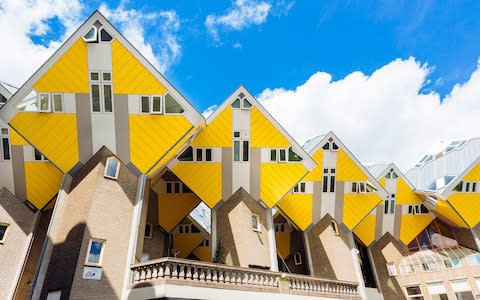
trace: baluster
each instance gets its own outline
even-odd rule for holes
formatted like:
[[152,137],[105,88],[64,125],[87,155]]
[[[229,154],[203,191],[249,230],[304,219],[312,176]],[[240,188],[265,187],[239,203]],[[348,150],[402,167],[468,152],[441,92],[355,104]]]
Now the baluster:
[[164,271],[165,265],[166,264],[162,263],[158,265],[158,278],[163,278],[165,274]]
[[197,266],[193,266],[193,280],[199,280],[199,268]]
[[164,275],[165,278],[170,278],[171,276],[171,264],[167,262],[165,266],[165,270]]
[[179,273],[178,277],[181,279],[185,279],[185,265],[183,264],[179,264]]
[[141,281],[145,280],[146,276],[146,272],[145,267],[141,267],[140,270],[140,279]]
[[140,279],[140,274],[137,267],[136,269],[135,267],[134,272],[134,274],[133,279],[134,277],[133,281],[135,282],[138,282]]
[[213,272],[212,277],[212,281],[214,282],[218,282],[218,272],[217,274],[218,270],[217,269],[213,269],[212,272]]
[[[230,277],[231,272],[227,270],[225,271],[224,280],[226,284],[230,284],[232,283],[231,280],[231,275]],[[235,280],[233,280],[233,283],[235,283]]]
[[156,264],[152,266],[152,271],[151,278],[155,279],[158,278],[158,267],[160,267]]
[[206,273],[206,281],[211,281],[212,278],[211,273],[211,269],[209,268],[207,268]]
[[178,278],[178,265],[177,263],[173,263],[172,266],[172,278]]
[[192,278],[192,267],[191,265],[187,265],[186,268],[186,278],[187,280],[191,280]]
[[218,280],[220,283],[224,283],[226,282],[225,279],[225,275],[226,271],[224,269],[220,269],[219,272],[219,276]]
[[151,279],[151,272],[152,274],[151,270],[151,266],[146,266],[146,271],[145,278],[146,280]]

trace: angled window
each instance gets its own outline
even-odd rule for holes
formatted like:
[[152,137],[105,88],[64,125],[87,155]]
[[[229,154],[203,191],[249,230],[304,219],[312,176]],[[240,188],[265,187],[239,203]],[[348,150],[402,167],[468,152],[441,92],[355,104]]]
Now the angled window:
[[108,42],[112,41],[113,38],[112,37],[103,27],[101,30],[100,28],[100,41],[104,42]]
[[237,98],[232,102],[231,107],[235,109],[243,109],[247,110],[252,108],[252,105],[250,101],[246,99],[245,95],[242,93],[241,93],[238,98]]
[[105,170],[104,177],[112,179],[117,179],[118,177],[120,167],[120,163],[117,159],[113,157],[109,157],[107,160]]
[[288,150],[288,155],[289,161],[296,162],[301,161],[303,160],[301,156],[300,156],[295,152],[294,152],[292,147],[291,146]]
[[322,182],[323,187],[322,191],[325,193],[330,192],[335,192],[336,180],[335,182],[336,175],[336,170],[332,168],[333,169],[323,169],[323,184]]
[[339,149],[338,145],[333,141],[333,138],[329,138],[327,142],[322,146],[322,149],[327,150],[334,151],[338,151]]
[[170,114],[180,114],[184,112],[185,110],[170,93],[168,93],[164,95],[165,101],[165,113]]
[[252,105],[245,97],[243,100],[243,108],[245,109],[249,109],[253,106]]
[[232,105],[231,103],[232,108],[240,108],[240,99],[237,98],[235,101],[233,101]]
[[386,173],[385,178],[390,179],[397,179],[398,177],[398,176],[392,167],[389,171],[389,172]]
[[51,112],[50,103],[50,94],[46,93],[40,93],[39,96],[39,111],[42,112]]
[[251,222],[252,230],[258,232],[260,232],[260,224],[259,215],[255,214],[251,214]]
[[40,151],[35,148],[34,149],[34,157],[36,161],[44,161],[48,160]]
[[88,43],[93,43],[98,41],[98,32],[96,27],[94,26],[92,26],[83,37],[84,41]]
[[10,224],[4,223],[0,223],[0,244],[3,244],[5,240],[6,235],[9,225]]
[[193,148],[190,146],[184,150],[184,151],[178,158],[179,161],[193,161]]
[[339,234],[338,227],[337,223],[333,220],[332,220],[330,225],[331,225],[332,230],[334,234],[338,236]]
[[302,263],[302,257],[301,253],[297,251],[294,256],[294,261],[295,265],[301,265]]
[[0,154],[0,160],[10,160],[11,158],[10,146],[9,137],[9,129],[7,128],[1,128],[0,133],[0,137],[1,141],[0,146],[1,153]]
[[85,262],[86,265],[100,266],[102,262],[102,258],[104,250],[105,242],[107,241],[100,239],[90,239],[89,241],[88,250]]

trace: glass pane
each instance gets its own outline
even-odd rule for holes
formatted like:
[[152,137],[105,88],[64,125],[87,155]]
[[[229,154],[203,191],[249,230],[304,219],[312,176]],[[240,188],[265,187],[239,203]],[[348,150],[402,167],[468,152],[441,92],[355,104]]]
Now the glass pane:
[[354,182],[352,184],[352,192],[357,192],[357,184],[358,183]]
[[149,97],[147,96],[142,96],[141,99],[141,112],[144,113],[148,113],[150,112],[149,103]]
[[419,286],[411,286],[413,287],[408,287],[406,288],[408,296],[409,295],[420,295],[422,294],[421,290]]
[[48,111],[49,109],[49,94],[41,94],[40,97],[40,110],[43,111]]
[[300,182],[300,191],[304,193],[306,190],[306,185],[303,181],[301,184]]
[[334,150],[338,150],[339,148],[337,144],[333,142],[332,145],[332,149]]
[[243,161],[249,161],[249,141],[243,141]]
[[271,149],[271,161],[275,162],[277,159],[277,153],[276,149]]
[[203,159],[203,149],[196,149],[196,160],[198,161],[202,161]]
[[302,161],[302,157],[300,157],[297,153],[296,154],[293,150],[291,146],[289,149],[289,161]]
[[111,73],[107,72],[104,72],[103,75],[103,80],[106,81],[111,81]]
[[54,107],[54,111],[57,112],[62,112],[63,110],[62,95],[58,94],[54,94],[56,95],[53,95]]
[[240,141],[234,141],[234,150],[233,148],[234,154],[234,161],[240,161]]
[[328,190],[327,191],[328,185],[328,176],[323,176],[323,192],[327,192]]
[[192,193],[192,191],[189,187],[184,184],[183,185],[183,191],[181,192],[186,193]]
[[112,40],[112,36],[104,29],[103,28],[100,32],[100,37],[101,41],[103,41],[107,42]]
[[395,209],[395,200],[391,200],[390,203],[390,214],[393,214]]
[[385,178],[389,179],[391,176],[389,171],[385,176]]
[[99,80],[99,73],[97,72],[91,72],[90,75],[90,79],[93,80]]
[[278,150],[280,151],[280,161],[286,161],[286,151],[287,150],[283,149]]
[[92,101],[92,110],[95,112],[100,112],[100,94],[99,85],[95,84],[93,85],[91,85]]
[[159,96],[153,96],[152,99],[152,112],[160,112],[162,111],[161,106],[161,97]]
[[212,161],[212,149],[205,149],[205,161]]
[[243,107],[248,109],[249,108],[253,107],[252,106],[252,104],[246,99],[244,99],[243,102]]
[[2,241],[4,239],[6,231],[8,226],[4,225],[0,225],[0,241]]
[[91,244],[90,251],[89,249],[88,262],[90,263],[97,264],[100,262],[100,258],[101,252],[103,245],[103,243],[99,241],[92,241]]
[[178,158],[179,161],[193,161],[193,151],[192,147],[188,147]]
[[185,111],[181,105],[168,93],[165,96],[165,112],[168,113],[182,113]]
[[240,108],[240,99],[237,98],[232,104],[231,106],[234,108]]
[[104,94],[105,108],[105,112],[112,112],[112,89],[111,85],[104,85]]
[[256,230],[258,229],[258,221],[257,216],[252,216],[252,228]]
[[118,161],[114,159],[111,159],[107,160],[107,168],[106,175],[113,178],[117,177],[116,174],[117,176]]
[[388,214],[389,208],[389,200],[386,200],[384,203],[384,214]]
[[9,139],[7,138],[2,138],[3,157],[4,160],[10,160],[10,154]]
[[326,143],[322,148],[325,150],[329,150],[330,148],[330,147],[329,143]]
[[331,176],[330,179],[330,192],[334,192],[335,190],[335,176]]
[[166,185],[166,189],[167,193],[172,193],[172,183],[168,182]]
[[238,131],[234,131],[234,137],[240,137],[240,132]]
[[293,190],[296,194],[299,190],[299,188],[298,183],[297,185],[295,185]]
[[180,183],[178,182],[177,181],[174,185],[175,193],[180,193]]
[[35,160],[42,160],[42,156],[40,152],[41,151],[39,151],[36,149],[34,149],[34,154]]

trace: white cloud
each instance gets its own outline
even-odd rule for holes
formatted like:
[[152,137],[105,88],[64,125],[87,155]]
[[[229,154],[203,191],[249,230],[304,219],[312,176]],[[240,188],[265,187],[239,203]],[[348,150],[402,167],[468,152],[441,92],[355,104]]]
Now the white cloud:
[[455,86],[449,95],[442,99],[437,92],[421,93],[421,89],[428,81],[428,76],[432,69],[425,64],[421,64],[413,58],[403,60],[397,59],[382,67],[369,76],[359,72],[353,72],[341,80],[333,81],[330,74],[323,72],[316,72],[303,84],[290,91],[282,88],[266,89],[257,97],[262,103],[297,140],[301,141],[314,135],[318,135],[332,130],[362,162],[394,162],[404,171],[414,164],[426,152],[438,149],[440,141],[444,141],[444,145],[450,140],[475,136],[479,136],[480,94],[480,62],[467,82]]
[[[106,4],[102,4],[99,9],[105,17],[118,26],[120,30],[131,43],[162,73],[171,67],[171,65],[178,61],[182,53],[182,49],[177,34],[180,28],[180,21],[175,11],[173,10],[145,13],[141,11],[133,9],[125,9],[122,4],[118,7],[114,9],[110,9]],[[150,41],[145,40],[146,30],[151,28],[155,30],[158,39]]]
[[259,25],[265,22],[272,7],[270,3],[264,1],[246,0],[236,0],[233,5],[226,14],[217,16],[216,14],[211,14],[207,16],[204,24],[207,28],[213,39],[218,42],[220,39],[219,34],[219,30],[241,30],[252,25]]
[[202,114],[206,120],[212,113],[213,113],[217,110],[218,106],[216,105],[211,105],[213,106],[209,106]]
[[240,49],[244,46],[239,42],[237,42],[233,44],[232,47],[236,49]]

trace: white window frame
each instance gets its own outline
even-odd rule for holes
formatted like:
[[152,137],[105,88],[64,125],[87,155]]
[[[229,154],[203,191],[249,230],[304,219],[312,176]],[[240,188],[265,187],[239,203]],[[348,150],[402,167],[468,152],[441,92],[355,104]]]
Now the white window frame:
[[[340,147],[337,142],[335,142],[333,138],[330,137],[327,142],[322,145],[322,150],[326,151],[337,152],[339,151]],[[329,145],[328,149],[324,149],[324,148],[326,144],[330,144]],[[335,144],[337,148],[338,149],[333,149],[333,144]]]
[[[257,232],[261,232],[260,220],[260,216],[258,214],[252,213],[251,216],[251,227],[253,231]],[[257,225],[255,228],[253,222],[254,217],[256,220]]]
[[199,247],[210,247],[210,241],[209,239],[205,239],[200,243]]
[[294,264],[297,266],[302,264],[302,257],[301,252],[297,251],[294,255]]
[[[164,97],[161,95],[141,95],[139,96],[140,108],[140,113],[145,114],[159,114],[157,115],[163,114],[164,110]],[[142,97],[147,97],[149,102],[149,110],[148,112],[144,112],[142,109],[143,107],[142,103],[143,101]],[[154,98],[159,98],[160,100],[160,110],[158,111],[154,111],[153,108],[154,107],[153,104]]]
[[[337,173],[335,168],[323,168],[322,177],[322,193],[335,193],[336,189],[336,177]],[[326,192],[324,189],[325,179],[327,179],[326,182],[327,186]],[[332,179],[333,181],[333,192],[332,189]]]
[[[104,173],[104,177],[107,178],[117,180],[115,179],[119,179],[118,178],[120,167],[121,164],[119,160],[114,157],[108,157],[106,163]],[[116,166],[115,176],[111,176],[107,174],[108,169],[108,165],[111,160],[112,162],[112,160],[116,162],[117,165]]]
[[[38,111],[44,113],[52,113],[50,112],[59,113],[64,112],[64,97],[63,93],[42,93],[44,92],[37,94],[37,101]],[[60,110],[56,110],[55,108],[55,104],[54,100],[55,96],[60,96],[61,98],[61,103],[62,109]],[[47,109],[42,109],[41,102],[42,95],[46,95],[48,96],[47,105]]]
[[287,223],[275,223],[274,226],[275,232],[285,232],[286,224]]
[[[9,128],[3,127],[1,128],[0,129],[0,161],[9,161],[12,159],[11,144],[11,140],[9,136],[9,132],[10,132]],[[3,144],[3,140],[6,139],[7,139],[8,147],[8,151],[9,157],[7,158],[5,158],[5,152]]]
[[[302,182],[297,183],[292,190],[292,194],[305,194],[306,192],[306,182],[304,181],[300,181]],[[303,190],[302,188],[303,186]]]
[[5,228],[5,232],[2,239],[0,240],[0,244],[4,244],[9,230],[10,224],[2,222],[0,222],[0,226],[4,226]]
[[[407,299],[415,299],[415,297],[420,297],[424,298],[424,295],[423,290],[420,284],[413,284],[403,287],[405,288],[405,292],[407,296]],[[413,287],[417,287],[417,285],[420,290],[420,294],[410,295],[408,293],[407,288]]]
[[[177,99],[173,94],[167,91],[162,97],[163,109],[163,113],[167,115],[181,115],[185,114],[186,110],[186,109]],[[180,113],[168,112],[166,110],[166,98],[167,94],[174,99],[177,103],[177,104],[181,106],[183,110],[184,111]]]
[[[233,100],[230,106],[233,108],[231,109],[244,110],[251,110],[253,107],[254,106],[252,102],[244,95],[243,97],[238,96],[235,100]],[[239,100],[240,104],[239,107],[233,107],[233,103],[238,100]],[[250,106],[251,107],[247,107],[244,105],[245,100],[249,102]]]
[[[33,154],[34,160],[39,162],[42,161],[48,161],[48,160],[44,154],[43,156],[43,152],[42,154],[38,149],[32,147],[33,151]],[[37,159],[37,152],[40,157],[40,159]]]
[[[232,137],[233,135],[232,148],[232,159],[233,163],[248,163],[250,162],[251,154],[251,148],[250,139],[246,137],[248,136],[244,130],[233,130]],[[235,142],[239,142],[239,160],[235,160]],[[244,161],[244,142],[248,142],[248,159]],[[239,132],[239,137],[235,137],[235,132]]]
[[181,224],[178,226],[178,230],[179,234],[188,234],[192,233],[192,224]]
[[[415,273],[415,268],[413,264],[409,263],[401,263],[399,266],[401,276],[402,275],[416,274]],[[410,272],[407,271],[410,270]]]
[[387,197],[384,201],[384,214],[394,214],[395,212],[395,207],[396,203],[395,194],[390,194],[392,195],[387,195]]
[[386,265],[389,277],[393,277],[398,275],[395,263],[393,262],[387,262]]
[[[89,74],[90,96],[91,112],[95,114],[112,114],[114,111],[114,103],[113,80],[113,76],[112,71],[106,71],[90,70]],[[92,85],[99,85],[99,99],[100,111],[94,111],[93,100]],[[104,91],[106,86],[110,85],[111,95],[111,112],[105,112],[105,96]],[[92,73],[98,73],[98,80],[92,79]],[[110,74],[110,80],[104,80],[104,74]]]
[[[84,265],[91,266],[101,266],[103,261],[103,258],[105,250],[106,240],[104,239],[94,238],[90,238],[89,241]],[[99,262],[97,263],[89,262],[88,259],[89,259],[91,246],[93,242],[100,242],[102,245],[100,252]]]
[[[99,28],[97,32],[97,39],[98,43],[112,43],[114,40],[115,39],[113,35],[107,30],[103,26]],[[113,38],[109,41],[102,41],[101,38],[101,30],[104,30]]]
[[[98,40],[98,29],[94,25],[90,27],[86,33],[82,35],[83,40],[88,43],[97,42]],[[94,31],[94,35],[93,37],[89,39],[85,38],[85,35],[93,29]]]

